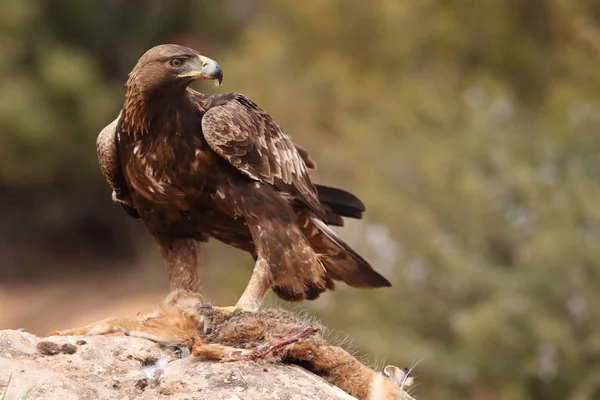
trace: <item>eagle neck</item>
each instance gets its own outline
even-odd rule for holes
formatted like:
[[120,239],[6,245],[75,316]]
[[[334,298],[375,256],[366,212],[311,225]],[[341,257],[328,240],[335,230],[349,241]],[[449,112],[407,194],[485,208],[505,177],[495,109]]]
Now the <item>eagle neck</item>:
[[161,126],[168,125],[170,120],[175,116],[180,115],[180,111],[189,105],[190,102],[186,93],[185,88],[168,93],[157,91],[151,93],[142,91],[137,86],[132,86],[128,88],[123,109],[123,118],[122,131],[132,135],[135,141],[151,133],[154,127],[160,128]]

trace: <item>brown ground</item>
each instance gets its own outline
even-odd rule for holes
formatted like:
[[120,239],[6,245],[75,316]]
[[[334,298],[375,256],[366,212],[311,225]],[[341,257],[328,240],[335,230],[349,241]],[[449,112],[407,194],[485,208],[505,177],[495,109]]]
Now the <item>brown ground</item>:
[[109,317],[126,317],[135,315],[139,312],[150,312],[161,302],[167,291],[159,288],[145,288],[132,272],[116,281],[113,276],[87,276],[82,279],[75,277],[63,281],[56,280],[35,284],[20,283],[0,284],[0,329],[24,329],[39,336],[43,336],[52,330],[82,325]]

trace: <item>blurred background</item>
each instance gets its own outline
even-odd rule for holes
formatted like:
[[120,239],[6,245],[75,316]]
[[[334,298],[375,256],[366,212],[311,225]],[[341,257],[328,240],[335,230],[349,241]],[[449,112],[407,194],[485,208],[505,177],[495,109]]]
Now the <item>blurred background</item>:
[[[123,103],[127,74],[147,48],[163,43],[185,44],[218,61],[226,73],[223,88],[200,82],[194,88],[205,92],[242,91],[262,107],[320,163],[314,181],[346,188],[361,197],[369,208],[364,221],[349,221],[341,234],[395,285],[389,290],[361,291],[339,284],[336,291],[310,303],[292,306],[318,316],[369,362],[410,366],[418,361],[416,397],[426,399],[600,399],[600,136],[600,2],[585,0],[419,0],[311,0],[287,2],[272,0],[107,0],[99,3],[76,0],[3,0],[0,16],[0,328],[23,328],[39,334],[104,318],[152,310],[168,289],[166,272],[149,233],[110,200],[110,190],[100,174],[95,152],[96,133],[115,118]],[[234,304],[248,280],[253,266],[250,256],[213,241],[203,250],[206,298],[222,305]]]

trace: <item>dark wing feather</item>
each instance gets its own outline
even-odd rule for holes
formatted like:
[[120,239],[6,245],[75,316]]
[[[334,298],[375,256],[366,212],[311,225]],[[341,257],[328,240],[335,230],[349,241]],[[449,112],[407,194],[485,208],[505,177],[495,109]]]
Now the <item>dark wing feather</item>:
[[364,203],[353,194],[338,188],[330,187],[322,185],[315,185],[318,192],[318,197],[321,203],[327,205],[335,213],[341,216],[346,217],[361,219],[363,214],[366,210]]
[[208,109],[202,118],[202,128],[204,137],[211,148],[247,177],[272,186],[280,191],[291,195],[320,216],[324,218],[324,211],[317,197],[317,192],[309,177],[306,163],[292,141],[272,119],[269,115],[243,95],[235,94],[229,100]]
[[121,167],[118,152],[116,129],[120,116],[120,114],[116,119],[104,128],[97,137],[96,148],[101,171],[105,179],[113,191],[113,200],[120,203],[128,214],[134,218],[139,218],[139,214],[133,205],[131,198]]

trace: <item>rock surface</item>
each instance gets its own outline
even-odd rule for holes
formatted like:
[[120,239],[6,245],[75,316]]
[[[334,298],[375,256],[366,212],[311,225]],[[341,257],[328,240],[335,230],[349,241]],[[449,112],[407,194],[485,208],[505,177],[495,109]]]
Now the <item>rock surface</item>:
[[27,395],[27,400],[44,399],[76,400],[97,399],[183,399],[263,400],[276,399],[282,400],[355,399],[339,389],[299,367],[265,362],[256,363],[250,362],[220,363],[201,361],[193,357],[179,358],[175,351],[162,349],[156,344],[148,340],[122,336],[61,337],[39,338],[29,333],[11,330],[0,331],[0,399],[8,383],[7,400],[15,400]]

